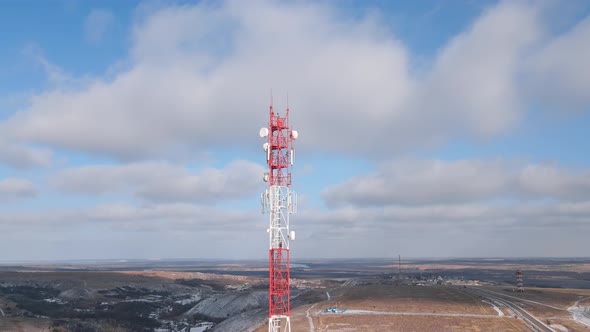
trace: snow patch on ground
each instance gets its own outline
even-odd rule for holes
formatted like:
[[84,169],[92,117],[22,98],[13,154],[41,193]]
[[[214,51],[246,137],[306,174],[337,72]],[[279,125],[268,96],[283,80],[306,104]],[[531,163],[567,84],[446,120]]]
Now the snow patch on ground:
[[557,330],[563,332],[569,332],[568,328],[567,328],[564,326],[557,324],[550,324],[550,327],[555,330]]
[[498,312],[498,316],[503,317],[504,315],[504,314],[500,308],[494,303],[484,300],[481,301],[485,303],[486,303],[493,307],[493,309],[497,311]]
[[194,294],[189,297],[185,299],[177,300],[174,302],[176,303],[184,305],[187,304],[200,301],[202,298],[200,294]]
[[572,314],[574,320],[579,323],[588,327],[590,327],[590,307],[579,307],[575,306],[577,307],[571,307],[567,310]]
[[236,315],[222,322],[214,327],[212,331],[216,331],[223,332],[227,331],[236,332],[251,332],[262,326],[266,323],[268,314],[268,308],[260,308],[258,309],[252,310],[244,312],[238,315]]
[[218,294],[205,299],[197,304],[186,313],[187,317],[196,314],[200,314],[216,318],[227,318],[241,313],[245,311],[264,307],[268,305],[268,291],[253,291],[251,292],[242,292],[223,294]]
[[570,307],[566,310],[572,314],[574,321],[583,325],[590,327],[590,307],[586,306],[579,306],[580,302],[585,300],[590,299],[590,297],[586,297],[575,302],[573,306]]
[[190,332],[203,332],[209,329],[215,325],[214,323],[204,322],[199,324],[202,326],[199,326],[190,328]]

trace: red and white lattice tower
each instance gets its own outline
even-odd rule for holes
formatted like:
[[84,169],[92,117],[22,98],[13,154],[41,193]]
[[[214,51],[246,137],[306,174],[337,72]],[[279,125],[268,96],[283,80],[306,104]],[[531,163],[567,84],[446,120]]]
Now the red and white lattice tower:
[[290,190],[291,180],[291,167],[294,161],[293,142],[299,134],[289,126],[289,108],[287,107],[284,118],[274,111],[271,101],[268,127],[260,129],[260,136],[269,138],[263,145],[269,170],[264,175],[264,181],[268,182],[269,186],[261,195],[262,213],[269,213],[269,227],[267,231],[269,235],[269,332],[290,332],[290,241],[295,239],[295,232],[290,230],[290,215],[296,212],[297,198],[295,193]]
[[517,291],[518,292],[524,292],[523,283],[523,273],[521,270],[517,270],[516,273]]

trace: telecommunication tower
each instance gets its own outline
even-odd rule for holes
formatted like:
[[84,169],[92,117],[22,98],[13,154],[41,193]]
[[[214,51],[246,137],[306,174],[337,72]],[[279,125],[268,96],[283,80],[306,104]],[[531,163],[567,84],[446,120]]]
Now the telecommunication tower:
[[524,292],[523,283],[523,273],[521,270],[517,270],[516,273],[517,291],[518,292]]
[[261,194],[262,213],[269,213],[269,226],[267,230],[269,237],[269,332],[290,332],[290,241],[295,241],[295,232],[290,230],[290,215],[296,213],[297,197],[295,192],[291,191],[291,168],[294,162],[294,155],[293,142],[298,136],[298,132],[289,126],[289,107],[287,106],[284,118],[273,111],[272,99],[269,109],[269,125],[259,130],[260,137],[269,139],[263,144],[268,168],[263,177],[264,181],[269,183],[269,187]]

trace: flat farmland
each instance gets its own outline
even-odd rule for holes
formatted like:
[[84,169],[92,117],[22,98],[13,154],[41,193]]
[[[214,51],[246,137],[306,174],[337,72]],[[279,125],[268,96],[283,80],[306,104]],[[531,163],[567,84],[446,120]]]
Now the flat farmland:
[[[522,321],[514,318],[485,318],[463,317],[440,317],[400,316],[370,315],[334,315],[332,316],[321,316],[315,329],[317,331],[367,331],[414,331],[418,332],[441,331],[476,331],[480,332],[489,331],[509,331],[513,332],[530,331]],[[309,331],[309,329],[302,329],[297,331]]]
[[[331,299],[295,308],[292,312],[292,331],[297,332],[310,331],[312,326],[314,331],[458,331],[530,331],[521,320],[507,316],[500,317],[495,309],[489,304],[484,302],[478,297],[462,291],[457,287],[437,286],[366,285],[341,287],[328,291]],[[347,308],[344,313],[327,313],[323,310],[329,307]],[[267,330],[266,324],[255,331],[260,332]]]
[[535,316],[550,326],[560,326],[571,332],[584,331],[590,331],[590,328],[579,323],[573,320],[571,312],[567,310],[577,302],[582,306],[590,307],[590,290],[586,289],[562,289],[540,288],[528,288],[522,293],[514,293],[510,287],[487,287],[482,288],[509,300]]
[[336,305],[350,309],[388,311],[395,312],[449,313],[466,314],[497,315],[496,311],[489,305],[483,302],[478,298],[460,291],[456,288],[441,286],[408,286],[378,285],[365,285],[338,289],[330,293],[332,301],[323,304],[322,308]]
[[586,297],[590,297],[590,289],[570,289],[548,288],[525,288],[525,291],[521,293],[514,292],[512,287],[501,286],[499,287],[483,287],[484,289],[497,292],[498,293],[513,297],[514,300],[521,299],[525,302],[525,300],[538,302],[561,308],[565,310],[572,305],[576,301]]
[[48,319],[35,318],[33,319],[29,318],[27,319],[11,317],[0,317],[0,331],[23,332],[47,332],[51,331],[50,326],[52,321]]
[[[406,261],[400,265],[376,259],[365,260],[303,261],[295,265],[291,282],[291,326],[293,332],[361,331],[531,331],[533,326],[539,331],[590,332],[587,313],[590,309],[590,275],[586,268],[590,263],[589,259],[491,260],[470,259]],[[267,331],[267,277],[264,273],[266,262],[211,262],[171,261],[157,262],[135,261],[97,264],[32,265],[0,267],[0,310],[0,331],[39,331],[55,329],[59,331],[105,330],[120,331],[185,331],[188,327],[213,326],[213,331]],[[525,266],[525,293],[515,293],[514,269]],[[329,313],[328,307],[338,307]]]

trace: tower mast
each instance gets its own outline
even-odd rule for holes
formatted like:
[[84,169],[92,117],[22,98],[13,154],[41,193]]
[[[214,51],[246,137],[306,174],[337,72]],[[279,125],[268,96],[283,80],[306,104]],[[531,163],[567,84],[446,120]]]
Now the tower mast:
[[268,168],[264,175],[264,181],[268,182],[269,186],[261,195],[262,213],[269,214],[269,258],[269,332],[290,332],[290,241],[295,239],[295,232],[290,230],[290,215],[296,212],[297,201],[295,192],[290,190],[291,180],[291,167],[294,162],[293,142],[299,134],[289,126],[289,107],[287,107],[285,116],[283,117],[273,111],[272,98],[269,110],[269,121],[268,126],[260,130],[260,137],[268,137],[268,141],[263,144]]
[[517,290],[517,292],[524,292],[523,283],[523,273],[520,269],[516,271]]

